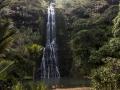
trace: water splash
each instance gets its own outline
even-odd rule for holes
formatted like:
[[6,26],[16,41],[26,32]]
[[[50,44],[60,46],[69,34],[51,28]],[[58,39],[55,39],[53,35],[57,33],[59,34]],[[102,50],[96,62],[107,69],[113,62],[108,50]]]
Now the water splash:
[[55,10],[54,5],[55,5],[54,3],[50,3],[50,6],[48,8],[48,14],[47,29],[47,36],[46,45],[43,52],[43,56],[41,66],[41,76],[40,74],[41,79],[59,79],[60,77],[59,69],[58,68],[57,55],[57,51],[56,36],[56,28],[55,30],[56,25],[55,14]]

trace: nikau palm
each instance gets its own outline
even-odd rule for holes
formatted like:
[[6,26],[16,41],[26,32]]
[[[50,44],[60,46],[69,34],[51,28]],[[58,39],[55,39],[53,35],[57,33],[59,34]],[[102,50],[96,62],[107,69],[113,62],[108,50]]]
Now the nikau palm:
[[6,79],[7,75],[8,75],[12,68],[11,67],[13,66],[14,62],[12,61],[6,60],[2,58],[5,57],[4,51],[10,46],[10,44],[12,41],[13,40],[12,37],[13,36],[15,32],[11,30],[8,29],[9,25],[9,24],[8,20],[7,22],[3,20],[1,20],[0,23],[1,23],[0,26],[0,80],[5,79]]
[[[2,58],[5,57],[4,51],[10,46],[10,44],[12,41],[13,40],[12,37],[15,33],[12,29],[11,31],[10,22],[9,20],[5,18],[6,19],[0,18],[0,80],[8,79],[6,78],[9,73],[12,69],[14,62],[12,61],[7,60]],[[0,0],[0,9],[1,9],[5,6],[7,5],[7,1],[6,0],[2,0],[1,2]]]

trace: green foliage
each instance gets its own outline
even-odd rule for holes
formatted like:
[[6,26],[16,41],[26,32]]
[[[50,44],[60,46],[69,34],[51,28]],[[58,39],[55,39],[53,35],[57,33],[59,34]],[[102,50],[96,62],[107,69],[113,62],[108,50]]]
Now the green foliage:
[[118,90],[119,86],[120,74],[119,68],[120,70],[120,60],[116,58],[107,58],[103,61],[105,61],[106,65],[101,67],[97,69],[92,72],[92,82],[93,86],[95,89],[96,90]]
[[30,54],[30,55],[35,56],[40,56],[41,54],[42,49],[43,51],[43,47],[37,44],[33,44],[31,45],[30,45],[27,47],[28,51]]
[[[56,7],[66,9],[64,10],[60,10],[65,12],[66,16],[58,10],[59,14],[57,14],[57,36],[59,47],[58,45],[59,50],[58,51],[60,61],[60,69],[63,77],[65,73],[67,76],[71,68],[71,74],[74,76],[81,77],[79,75],[88,76],[93,68],[95,69],[92,76],[93,84],[95,88],[100,89],[109,87],[112,90],[116,89],[119,79],[119,73],[120,64],[119,60],[120,56],[120,17],[120,13],[114,20],[113,35],[113,39],[111,34],[112,20],[116,15],[118,11],[118,5],[109,6],[106,0],[56,0]],[[15,0],[9,7],[10,0],[2,0],[0,3],[0,9],[4,7],[4,6],[8,6],[7,8],[9,13],[8,14],[0,12],[0,16],[3,15],[0,19],[0,80],[9,80],[13,82],[15,80],[23,81],[27,77],[33,77],[33,81],[34,79],[37,68],[40,64],[42,55],[43,47],[41,46],[45,40],[44,36],[45,30],[45,21],[46,9],[48,4],[48,0]],[[44,83],[37,83],[39,84],[34,83],[26,85],[23,83],[18,82],[17,85],[15,81],[13,90],[26,90],[26,88],[29,90],[46,90],[47,88]],[[14,30],[10,27],[14,27],[12,26],[18,27],[16,36]],[[12,18],[13,21],[5,18]],[[4,57],[5,60],[1,59]],[[13,24],[10,23],[15,23]],[[117,67],[117,72],[116,70]]]
[[[97,49],[98,50],[103,45],[104,45],[105,42],[108,40],[108,37],[109,37],[109,30],[106,31],[106,30],[103,29],[103,30],[102,29],[98,29],[98,30],[82,30],[76,33],[78,33],[73,36],[73,39],[71,40],[71,47],[73,52],[73,58],[74,60],[73,60],[73,68],[75,69],[75,68],[79,68],[77,69],[78,71],[77,72],[81,72],[84,71],[84,70],[87,71],[87,70],[90,71],[90,70],[88,70],[88,68],[87,67],[89,67],[89,69],[91,69],[92,68],[92,66],[94,66],[94,64],[93,63],[96,63],[98,61],[98,58],[100,58],[100,55],[98,55],[97,53],[95,53]],[[91,62],[93,64],[91,67],[89,67]],[[84,69],[82,71],[79,71],[80,68]],[[89,60],[92,58],[92,61]],[[103,53],[100,53],[100,54],[103,54]],[[93,54],[94,51],[94,54]],[[97,58],[97,59],[94,58]],[[97,60],[95,61],[95,60]],[[93,61],[93,63],[92,62]],[[94,56],[93,56],[94,55]],[[95,60],[94,60],[95,59]],[[94,60],[94,61],[93,60]],[[99,63],[100,64],[100,63]],[[88,73],[89,73],[89,72]]]
[[93,67],[97,69],[92,73],[92,82],[95,89],[96,90],[102,90],[106,89],[113,90],[119,90],[120,85],[119,87],[120,73],[119,71],[120,67],[120,44],[119,29],[120,25],[119,27],[119,13],[118,15],[114,20],[113,32],[113,36],[106,45],[103,45],[99,50],[94,52],[91,56],[90,59],[91,57]]
[[119,10],[119,6],[117,5],[113,5],[111,6],[107,9],[105,10],[103,14],[98,18],[100,19],[97,19],[95,23],[100,24],[100,23],[104,23],[107,24],[105,23],[112,24],[112,21],[116,16]]
[[[72,50],[73,58],[73,62],[72,71],[75,71],[78,75],[78,76],[83,73],[85,74],[86,72],[89,74],[91,72],[87,72],[88,71],[92,70],[93,68],[97,68],[103,65],[105,65],[104,61],[101,59],[109,57],[118,58],[119,58],[119,38],[112,38],[110,41],[110,39],[112,36],[112,30],[111,32],[112,26],[112,21],[116,16],[116,15],[118,12],[118,5],[114,5],[108,6],[107,2],[104,0],[101,1],[97,0],[92,0],[90,3],[88,2],[83,5],[83,7],[80,5],[78,5],[79,8],[72,10],[75,12],[71,12],[71,16],[68,15],[68,19],[71,21],[68,21],[70,25],[68,30],[71,30],[71,36],[70,45]],[[84,16],[81,16],[81,11],[82,11],[84,12],[82,13],[87,13],[88,17],[85,16],[85,14],[82,15]],[[80,0],[75,2],[79,4],[78,2],[83,0]],[[86,2],[85,0],[84,2]],[[89,11],[90,9],[90,13]],[[89,70],[88,69],[89,66]],[[75,72],[71,72],[73,73]]]
[[37,90],[47,90],[47,88],[45,84],[43,83],[39,83],[37,86]]
[[20,28],[22,29],[18,30],[18,33],[13,37],[15,38],[14,43],[19,43],[19,47],[21,47],[25,45],[37,43],[37,44],[41,44],[42,38],[40,37],[42,37],[39,31],[33,31],[32,28],[28,28],[24,27],[25,28]]
[[[119,23],[119,17],[118,19],[119,15],[118,13],[118,16],[114,19],[113,34],[114,37],[110,39],[108,43],[107,44],[102,46],[98,51],[92,52],[92,56],[91,54],[90,59],[91,61],[89,62],[92,62],[93,66],[96,64],[96,66],[100,66],[102,64],[103,66],[104,61],[103,63],[102,58],[112,57],[115,58],[120,58],[120,53],[119,52],[120,48],[120,44],[119,31],[119,26],[120,28]],[[116,32],[117,31],[119,32]]]
[[93,4],[93,2],[96,0],[92,0],[92,3],[91,0],[68,0],[64,1],[62,0],[57,0],[56,3],[58,8],[78,8],[80,6],[85,7],[94,5]]
[[7,61],[3,59],[0,59],[0,80],[7,80],[8,76],[9,78],[9,74],[14,68],[14,62],[12,61]]
[[[44,26],[43,25],[43,16],[44,8],[45,8],[47,4],[46,1],[42,0],[26,0],[22,1],[16,0],[1,0],[0,3],[0,81],[1,79],[4,83],[5,81],[5,85],[0,85],[0,87],[7,89],[8,87],[12,87],[13,84],[17,85],[15,87],[14,85],[14,90],[25,90],[24,85],[23,85],[20,83],[15,84],[17,80],[21,81],[25,79],[25,77],[34,77],[33,72],[34,74],[37,66],[36,64],[38,59],[40,59],[40,55],[41,57],[43,47],[40,45],[42,42],[41,34]],[[18,14],[17,11],[17,7],[20,8],[18,7],[22,8],[21,11],[20,10]],[[16,10],[14,14],[13,15],[14,10]],[[11,1],[13,3],[10,5]],[[7,12],[4,10],[7,9]],[[16,28],[17,27],[16,31],[14,28]],[[10,85],[8,85],[9,83],[10,81]],[[17,16],[17,21],[16,19]]]
[[9,5],[10,4],[12,0],[1,0],[0,3],[0,9],[4,8],[4,7]]
[[17,86],[16,84],[13,88],[13,90],[25,90],[23,86],[19,81],[17,84]]
[[[116,16],[117,12],[118,14],[119,8],[118,10],[118,5],[115,5],[111,6],[107,9],[105,9],[104,13],[97,15],[95,14],[94,16],[90,16],[90,12],[87,12],[86,9],[79,10],[82,8],[78,9],[78,10],[77,15],[78,14],[77,16],[76,13],[72,13],[75,15],[73,17],[72,15],[71,21],[73,21],[72,24],[71,28],[75,31],[78,31],[82,29],[93,29],[98,28],[96,29],[100,28],[104,29],[110,27],[112,23],[112,21]],[[82,12],[83,16],[81,18],[81,11],[83,11],[85,12]],[[74,12],[76,12],[77,10],[74,10]],[[89,17],[85,18],[87,14],[87,16]]]
[[13,86],[12,90],[47,90],[47,86],[42,82],[36,83],[32,82],[28,83],[22,83],[18,82],[15,86]]
[[0,22],[1,22],[0,25],[0,53],[1,53],[8,47],[9,47],[10,44],[13,40],[13,35],[15,34],[15,30],[10,30],[12,29],[8,27],[12,24],[9,23],[12,22],[6,19],[1,19]]
[[118,38],[112,38],[107,45],[102,46],[102,47],[97,51],[92,52],[91,56],[90,57],[90,62],[93,67],[97,67],[103,65],[104,63],[102,60],[102,58],[112,57],[115,58],[120,58],[119,49],[120,51],[120,39]]
[[[40,62],[40,57],[42,53],[43,47],[40,45],[41,41],[40,37],[41,37],[40,33],[36,31],[34,32],[30,29],[26,29],[26,31],[24,27],[23,29],[19,30],[13,38],[15,39],[12,46],[13,46],[13,47],[9,49],[9,53],[7,53],[8,58],[12,59],[10,60],[15,60],[15,67],[14,72],[20,80],[22,80],[26,77],[34,77],[33,73],[35,73],[38,62]],[[30,69],[32,70],[27,70]]]
[[114,37],[120,37],[120,11],[117,16],[114,20],[114,24],[113,31]]

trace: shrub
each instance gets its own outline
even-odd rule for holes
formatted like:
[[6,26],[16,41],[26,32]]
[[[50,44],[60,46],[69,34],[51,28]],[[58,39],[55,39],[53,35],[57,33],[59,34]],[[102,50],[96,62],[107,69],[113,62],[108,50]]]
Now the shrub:
[[37,85],[37,90],[47,90],[47,88],[45,84],[45,83],[42,82]]
[[24,89],[23,85],[19,82],[18,81],[17,86],[16,84],[13,88],[13,90],[24,90]]
[[104,60],[106,64],[105,66],[101,66],[100,68],[93,71],[92,76],[92,84],[95,90],[118,90],[119,86],[120,74],[120,60],[119,59],[111,58],[107,58]]
[[37,83],[32,82],[24,83],[24,84],[19,82],[14,86],[13,86],[12,90],[47,90],[47,85],[46,87],[45,83],[41,82]]

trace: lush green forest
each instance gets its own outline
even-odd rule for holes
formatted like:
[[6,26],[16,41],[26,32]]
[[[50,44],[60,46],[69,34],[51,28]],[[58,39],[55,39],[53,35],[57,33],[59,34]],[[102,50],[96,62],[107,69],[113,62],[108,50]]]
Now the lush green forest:
[[[73,78],[74,80],[79,79],[77,80],[85,79],[85,81],[90,81],[88,86],[94,90],[120,90],[120,9],[119,0],[55,0],[56,20],[56,32],[58,59],[58,65],[60,73],[60,78]],[[49,3],[53,0],[0,0],[0,90],[50,90],[51,86],[46,84],[40,80],[39,74],[39,68],[41,64],[44,50],[47,38],[46,39],[47,10]],[[61,87],[61,84],[55,86]]]

